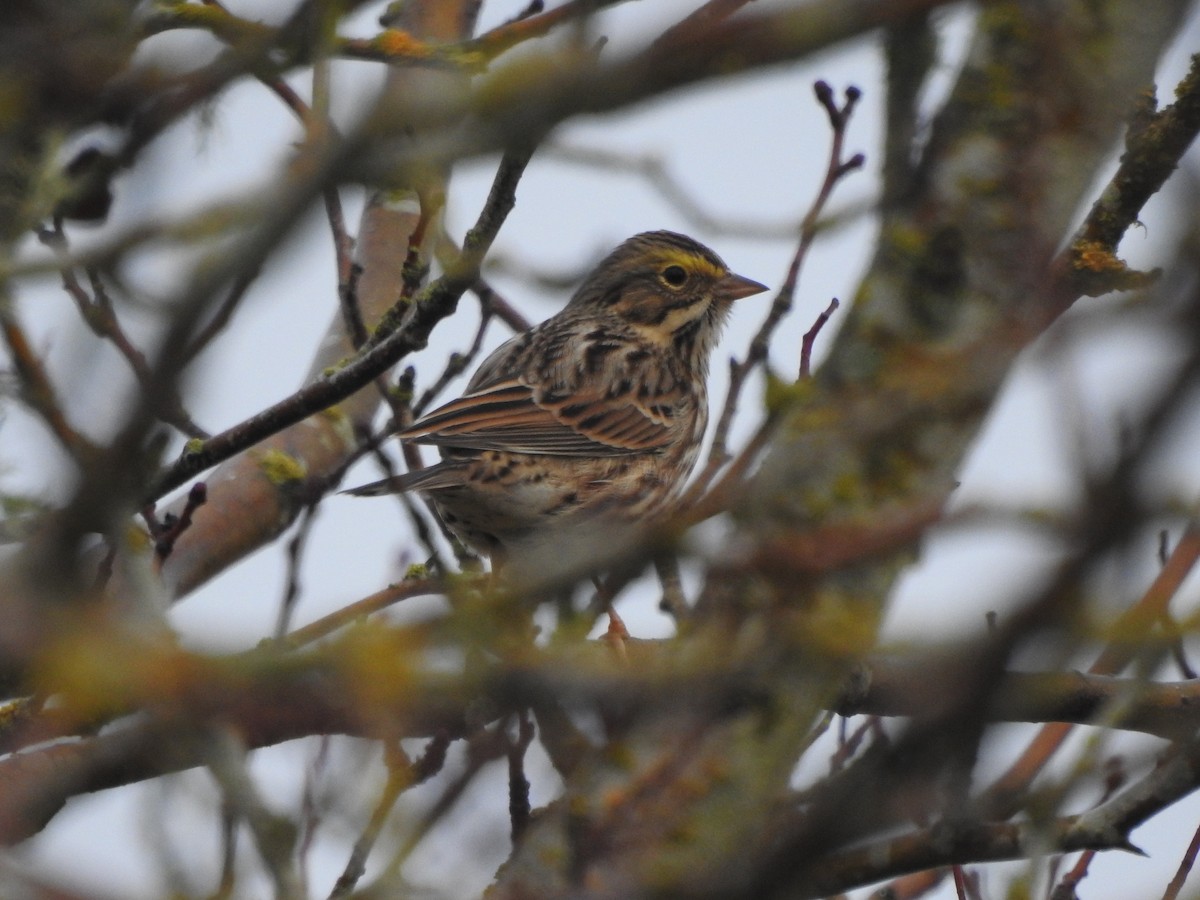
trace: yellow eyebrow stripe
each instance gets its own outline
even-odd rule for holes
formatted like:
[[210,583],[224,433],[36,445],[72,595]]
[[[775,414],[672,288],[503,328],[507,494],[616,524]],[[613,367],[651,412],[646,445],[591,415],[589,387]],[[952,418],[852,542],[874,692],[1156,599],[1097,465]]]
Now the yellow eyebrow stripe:
[[663,266],[677,264],[692,272],[717,278],[723,277],[726,273],[724,269],[714,264],[703,256],[672,248],[664,248],[657,256]]

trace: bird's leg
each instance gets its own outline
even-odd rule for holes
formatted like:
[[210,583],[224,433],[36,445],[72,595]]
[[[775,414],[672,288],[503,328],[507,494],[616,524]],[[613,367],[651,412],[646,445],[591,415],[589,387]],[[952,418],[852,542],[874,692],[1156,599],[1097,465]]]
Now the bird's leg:
[[488,580],[488,587],[490,592],[496,592],[502,588],[502,577],[501,573],[507,563],[507,559],[501,546],[494,547],[489,555],[490,569]]
[[616,612],[612,605],[613,596],[606,583],[598,576],[593,576],[592,580],[597,592],[598,600],[609,618],[609,625],[603,639],[613,650],[621,662],[627,664],[628,660],[625,642],[631,637],[623,621]]
[[659,609],[673,617],[677,625],[689,616],[690,611],[682,588],[678,558],[673,555],[655,557],[654,564],[662,589],[662,596],[659,603]]

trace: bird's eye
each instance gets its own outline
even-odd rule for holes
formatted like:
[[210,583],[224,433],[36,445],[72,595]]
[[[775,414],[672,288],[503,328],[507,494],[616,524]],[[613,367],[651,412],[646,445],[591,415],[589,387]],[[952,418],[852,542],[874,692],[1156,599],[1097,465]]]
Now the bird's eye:
[[672,265],[665,268],[662,273],[663,280],[668,284],[674,287],[680,287],[687,281],[687,273],[685,269],[678,265]]

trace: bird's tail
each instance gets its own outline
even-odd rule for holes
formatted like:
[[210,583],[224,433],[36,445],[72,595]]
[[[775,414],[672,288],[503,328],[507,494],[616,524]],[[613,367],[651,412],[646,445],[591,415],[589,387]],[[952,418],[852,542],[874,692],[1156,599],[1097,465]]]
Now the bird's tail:
[[412,491],[428,491],[462,485],[463,479],[461,467],[452,463],[439,463],[426,468],[387,478],[361,486],[344,490],[338,493],[356,496],[379,496]]
[[412,489],[406,482],[407,476],[395,476],[360,486],[339,491],[342,494],[362,497],[369,496],[378,496],[405,492]]

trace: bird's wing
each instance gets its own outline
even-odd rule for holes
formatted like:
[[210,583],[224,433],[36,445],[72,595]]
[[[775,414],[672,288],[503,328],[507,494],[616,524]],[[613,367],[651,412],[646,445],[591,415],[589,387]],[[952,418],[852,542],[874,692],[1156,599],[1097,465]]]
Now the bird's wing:
[[531,387],[515,377],[489,383],[422,417],[398,435],[403,439],[457,448],[568,456],[612,456],[653,451],[671,441],[669,419],[674,411],[661,403],[653,407],[641,404],[633,390],[611,397],[592,392],[558,395]]

